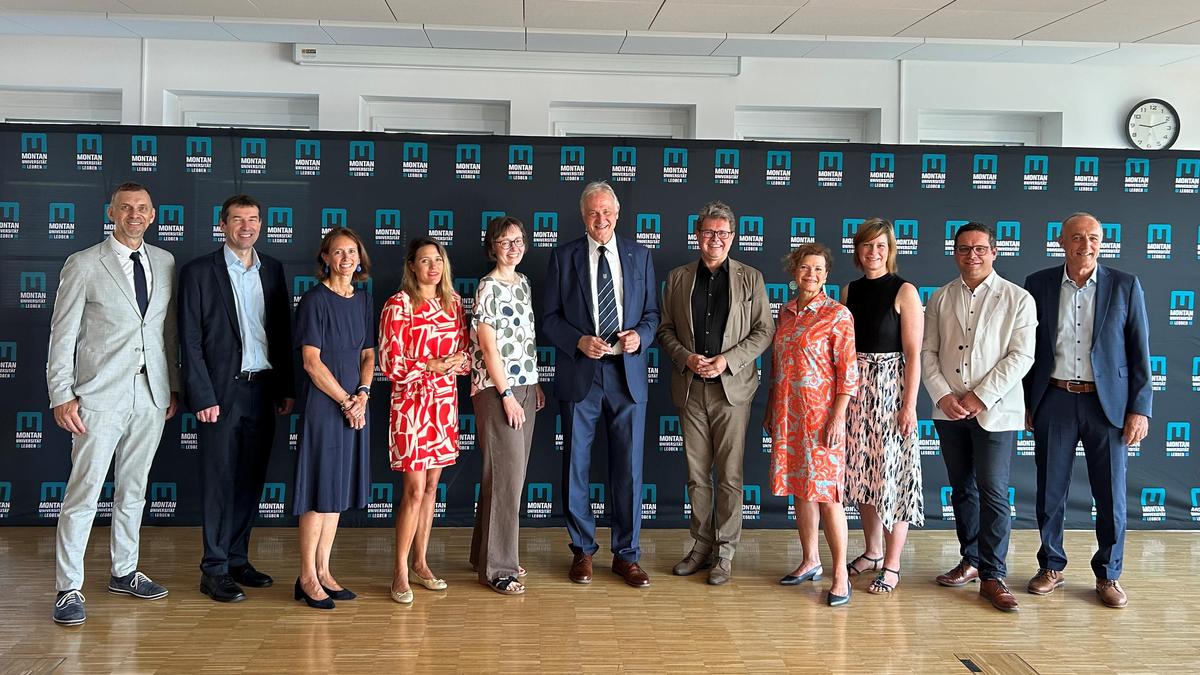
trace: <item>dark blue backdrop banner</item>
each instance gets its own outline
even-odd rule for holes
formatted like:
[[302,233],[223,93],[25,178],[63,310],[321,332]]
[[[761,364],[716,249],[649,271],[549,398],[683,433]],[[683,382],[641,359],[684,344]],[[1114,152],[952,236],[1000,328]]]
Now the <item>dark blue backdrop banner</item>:
[[[146,239],[172,252],[180,264],[221,246],[215,215],[226,196],[245,191],[265,204],[261,249],[284,261],[295,299],[314,283],[314,258],[323,230],[345,224],[363,234],[375,265],[370,285],[378,309],[399,284],[404,246],[412,236],[428,234],[449,246],[457,290],[468,299],[489,266],[481,247],[483,225],[499,213],[519,217],[533,238],[522,268],[539,294],[550,248],[583,234],[577,199],[586,180],[608,179],[622,202],[619,233],[652,248],[660,281],[672,267],[696,258],[693,215],[707,200],[725,200],[739,217],[733,256],[763,270],[774,308],[789,297],[781,257],[801,242],[821,241],[837,253],[829,293],[856,276],[848,251],[861,220],[879,215],[896,222],[902,274],[920,288],[922,299],[958,274],[949,253],[952,231],[965,220],[994,224],[1000,240],[999,274],[1020,284],[1028,273],[1062,261],[1056,239],[1063,216],[1082,209],[1096,214],[1105,227],[1104,262],[1141,276],[1148,303],[1156,400],[1148,438],[1129,450],[1129,513],[1131,527],[1195,528],[1200,521],[1200,460],[1191,453],[1191,432],[1200,395],[1200,346],[1194,322],[1200,253],[1200,154],[1172,152],[1152,154],[1091,149],[789,144],[644,139],[472,137],[82,126],[0,125],[0,438],[0,523],[51,525],[57,516],[70,466],[70,439],[49,414],[44,375],[49,322],[61,267],[67,255],[101,240],[112,229],[104,214],[112,186],[129,179],[148,185],[159,214]],[[652,347],[642,515],[648,527],[686,527],[689,513],[679,420],[668,395],[669,363]],[[199,523],[196,417],[183,413],[168,422],[152,471],[145,519],[150,525]],[[525,525],[557,525],[562,437],[553,394],[537,421],[523,516]],[[771,496],[768,477],[769,444],[760,431],[766,387],[756,397],[745,462],[745,518],[749,527],[791,527],[795,519],[789,499]],[[462,385],[461,458],[438,486],[437,524],[469,525],[477,498],[480,462],[466,379]],[[372,499],[367,511],[347,514],[349,524],[390,525],[401,479],[387,465],[387,381],[377,376],[373,401]],[[261,523],[290,524],[296,415],[281,422],[260,507]],[[918,406],[928,526],[950,527],[949,491],[926,396]],[[1032,438],[1022,432],[1014,453],[1010,501],[1016,526],[1033,527],[1035,484]],[[1085,468],[1079,461],[1069,504],[1068,527],[1092,526]],[[607,466],[600,452],[593,467],[592,502],[604,523]],[[539,350],[540,374],[554,380],[554,351]],[[110,484],[102,494],[98,519],[106,523],[112,509]]]

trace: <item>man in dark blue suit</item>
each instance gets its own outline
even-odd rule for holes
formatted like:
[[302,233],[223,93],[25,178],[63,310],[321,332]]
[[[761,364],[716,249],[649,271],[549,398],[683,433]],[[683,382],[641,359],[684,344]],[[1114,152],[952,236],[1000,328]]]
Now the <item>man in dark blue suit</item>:
[[648,249],[615,234],[620,205],[612,188],[606,182],[593,182],[586,186],[579,201],[587,235],[558,247],[551,255],[546,283],[543,330],[557,349],[555,388],[560,405],[565,443],[562,487],[564,512],[574,557],[568,578],[577,583],[591,583],[593,554],[598,550],[588,490],[591,452],[599,422],[604,422],[607,437],[612,533],[613,571],[634,587],[649,586],[649,576],[638,566],[641,513],[642,459],[647,393],[647,351],[659,323],[655,275]]
[[249,195],[236,195],[223,204],[219,219],[226,243],[212,254],[204,255],[184,265],[180,272],[178,316],[184,390],[188,409],[194,411],[198,422],[204,548],[200,591],[217,601],[234,602],[246,597],[238,584],[263,588],[274,583],[270,576],[256,570],[248,560],[249,538],[265,476],[275,432],[274,416],[290,414],[294,398],[291,305],[281,263],[253,249],[261,230],[260,204]]
[[1091,561],[1099,598],[1107,607],[1125,607],[1128,598],[1118,582],[1122,570],[1126,512],[1126,477],[1127,447],[1144,439],[1152,409],[1147,312],[1140,282],[1135,276],[1097,264],[1104,231],[1095,216],[1076,212],[1063,221],[1060,240],[1066,263],[1029,275],[1024,286],[1035,299],[1038,320],[1034,366],[1024,380],[1028,428],[1034,432],[1037,475],[1036,511],[1041,537],[1038,572],[1028,583],[1029,593],[1046,595],[1065,583],[1063,573],[1067,560],[1063,545],[1065,509],[1076,444],[1082,441],[1096,512],[1097,550]]

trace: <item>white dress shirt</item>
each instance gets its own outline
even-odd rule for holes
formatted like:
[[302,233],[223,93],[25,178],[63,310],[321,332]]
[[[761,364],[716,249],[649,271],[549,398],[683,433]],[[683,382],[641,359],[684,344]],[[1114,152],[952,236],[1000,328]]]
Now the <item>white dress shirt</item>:
[[[616,305],[618,331],[623,325],[623,277],[619,252],[616,243],[615,234],[605,246],[605,254],[611,273]],[[599,244],[589,236],[587,236],[589,254],[588,259],[588,269],[590,282],[593,313],[593,324],[598,333],[599,322],[598,301],[597,268],[599,260]]]
[[1081,288],[1068,276],[1065,264],[1060,292],[1054,353],[1054,365],[1050,376],[1055,379],[1093,382],[1095,378],[1091,361],[1097,287],[1097,266]]
[[960,371],[962,391],[973,391],[978,379],[987,373],[973,373],[971,367],[971,352],[980,318],[980,310],[992,289],[992,284],[997,275],[994,271],[981,282],[973,290],[960,278],[955,286],[958,292],[958,297],[954,307],[957,316],[965,328],[967,340],[959,352],[961,364]]

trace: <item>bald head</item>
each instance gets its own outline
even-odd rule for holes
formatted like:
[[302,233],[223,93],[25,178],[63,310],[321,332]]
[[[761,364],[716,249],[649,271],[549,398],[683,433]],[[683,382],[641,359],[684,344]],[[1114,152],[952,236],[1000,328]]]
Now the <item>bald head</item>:
[[1072,277],[1088,277],[1096,267],[1103,238],[1103,229],[1101,223],[1091,214],[1079,212],[1071,215],[1063,222],[1059,242],[1064,250],[1068,272]]

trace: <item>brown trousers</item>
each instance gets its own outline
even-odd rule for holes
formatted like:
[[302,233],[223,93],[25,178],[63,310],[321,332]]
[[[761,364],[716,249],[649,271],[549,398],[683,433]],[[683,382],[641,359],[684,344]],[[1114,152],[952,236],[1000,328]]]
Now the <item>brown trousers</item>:
[[536,387],[531,385],[513,386],[514,396],[525,412],[525,422],[519,431],[508,424],[501,401],[494,386],[483,390],[472,397],[483,464],[479,498],[471,546],[470,561],[477,568],[480,582],[486,583],[498,578],[517,575],[519,560],[519,538],[521,499],[533,436],[536,413]]
[[[685,453],[688,467],[688,492],[692,508],[690,527],[694,550],[702,554],[715,554],[722,558],[732,559],[742,531],[743,492],[743,462],[746,432],[750,414],[750,403],[732,407],[727,400],[720,382],[707,382],[695,377],[689,387],[687,403],[680,411]],[[715,471],[715,497],[713,475]]]

